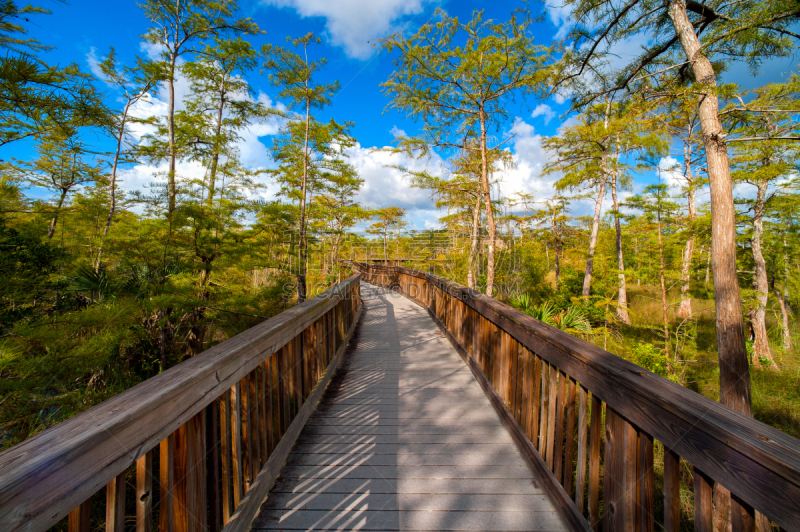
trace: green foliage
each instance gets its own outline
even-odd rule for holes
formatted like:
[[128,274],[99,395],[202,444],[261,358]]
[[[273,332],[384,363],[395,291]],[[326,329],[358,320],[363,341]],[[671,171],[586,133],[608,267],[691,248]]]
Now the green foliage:
[[653,345],[649,343],[636,343],[630,352],[630,358],[632,362],[662,377],[667,377],[670,361],[662,349],[658,349]]
[[5,332],[12,328],[14,324],[29,317],[42,313],[49,306],[55,304],[57,290],[64,288],[64,284],[58,277],[57,273],[67,258],[67,254],[63,249],[42,241],[40,236],[10,227],[5,220],[0,219],[0,271],[4,272],[0,278],[0,332]]

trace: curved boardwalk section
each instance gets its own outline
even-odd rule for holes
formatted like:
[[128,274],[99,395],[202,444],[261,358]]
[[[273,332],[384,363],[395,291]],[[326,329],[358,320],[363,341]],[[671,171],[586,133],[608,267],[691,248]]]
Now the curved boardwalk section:
[[256,530],[339,530],[496,531],[553,531],[566,529],[550,501],[518,451],[471,372],[423,309],[397,294],[381,292],[376,288],[362,283],[364,314],[355,349],[347,356],[314,415],[310,419],[251,529]]

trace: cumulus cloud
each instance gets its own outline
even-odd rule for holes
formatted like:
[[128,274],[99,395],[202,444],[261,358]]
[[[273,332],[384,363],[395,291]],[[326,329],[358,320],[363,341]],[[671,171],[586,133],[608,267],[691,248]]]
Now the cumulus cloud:
[[397,126],[393,126],[390,131],[390,134],[395,138],[406,137],[407,135],[405,131],[396,127]]
[[533,111],[531,117],[535,118],[542,115],[546,125],[555,117],[555,113],[549,105],[545,104],[539,104]]
[[374,53],[374,47],[370,41],[382,37],[398,29],[404,18],[421,13],[430,0],[342,0],[334,2],[330,0],[262,0],[268,5],[295,9],[301,17],[324,17],[326,21],[326,30],[332,44],[343,47],[349,56],[359,59],[367,59]]
[[553,184],[558,176],[550,176],[542,177],[542,171],[549,158],[542,145],[543,136],[535,132],[535,128],[520,118],[517,118],[511,128],[514,138],[513,149],[514,167],[502,170],[496,175],[499,181],[498,187],[502,196],[507,197],[519,193],[529,194],[533,196],[535,201],[540,201],[554,194]]

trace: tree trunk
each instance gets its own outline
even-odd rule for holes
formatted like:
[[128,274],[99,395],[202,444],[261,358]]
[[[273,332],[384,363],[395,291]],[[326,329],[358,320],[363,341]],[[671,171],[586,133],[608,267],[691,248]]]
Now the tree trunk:
[[[595,207],[589,246],[584,278],[582,295],[587,298],[590,294],[593,267],[593,261],[599,230],[601,209],[604,196],[607,176],[604,170],[601,175]],[[605,164],[602,165],[605,169]],[[605,158],[605,154],[602,156]]]
[[[307,296],[306,277],[306,263],[307,259],[306,238],[306,201],[308,177],[308,152],[310,121],[310,101],[307,97],[306,102],[305,132],[303,154],[303,173],[301,186],[299,233],[298,267],[297,278],[297,291],[298,303],[305,301]],[[308,82],[306,82],[306,89],[308,92]]]
[[773,290],[780,303],[782,321],[783,343],[783,348],[786,350],[792,350],[792,341],[789,326],[789,316],[786,302],[782,293],[776,288]]
[[712,214],[712,251],[716,317],[716,326],[720,372],[720,402],[748,416],[752,416],[751,391],[748,359],[744,337],[742,312],[736,265],[735,216],[730,170],[724,131],[719,118],[718,99],[713,89],[717,85],[712,64],[703,54],[699,40],[687,15],[685,0],[670,0],[668,13],[698,83],[708,85],[712,89],[702,96],[699,103],[699,113],[703,135],[710,186]]
[[58,219],[59,213],[62,207],[66,196],[69,190],[62,189],[56,208],[56,212],[50,222],[48,232],[48,241],[52,239],[54,235]]
[[628,312],[626,283],[623,251],[619,210],[619,204],[617,195],[618,177],[617,169],[612,170],[612,185],[611,189],[614,212],[615,231],[616,233],[615,238],[618,272],[618,306],[616,311],[618,317],[621,322],[627,325],[631,325],[631,320]]
[[[591,233],[582,292],[583,297],[589,297],[591,289],[591,283],[593,268],[593,262],[596,244],[599,231],[599,226],[602,203],[605,195],[605,186],[609,175],[608,168],[608,149],[603,145],[601,159],[601,172],[598,195],[596,202]],[[604,130],[608,130],[611,102],[607,96],[605,100],[606,106],[604,120]]]
[[116,208],[116,177],[121,148],[124,137],[125,128],[128,112],[132,101],[129,99],[124,108],[121,118],[120,128],[118,132],[117,144],[111,170],[110,187],[110,192],[109,196],[110,202],[109,209],[100,244],[97,255],[95,266],[95,272],[99,271],[105,240],[110,229]]
[[[749,364],[744,335],[741,301],[737,275],[736,258],[736,214],[732,192],[732,182],[724,131],[719,117],[718,98],[715,92],[716,79],[712,64],[703,53],[700,42],[687,14],[685,0],[670,0],[668,13],[687,58],[691,63],[694,75],[698,85],[708,85],[711,89],[700,97],[699,112],[707,163],[707,173],[709,177],[712,217],[712,237],[711,248],[716,316],[716,330],[720,371],[720,402],[724,405],[752,417],[751,386]],[[714,521],[716,530],[726,530],[730,523],[730,492],[718,484],[714,491]]]
[[766,307],[768,300],[769,288],[766,265],[762,249],[763,221],[768,181],[762,180],[757,183],[757,195],[753,218],[753,231],[751,241],[751,246],[754,262],[754,287],[756,294],[757,305],[753,312],[752,321],[754,336],[754,352],[752,361],[754,366],[761,366],[761,360],[766,360],[774,366],[774,360],[771,354],[767,332],[766,321]]
[[488,236],[489,242],[487,248],[487,278],[486,295],[492,297],[494,290],[495,268],[495,248],[496,228],[493,211],[488,173],[489,175],[487,146],[486,119],[482,106],[479,113],[481,132],[480,144],[481,156],[481,182],[487,219]]
[[209,171],[209,181],[208,186],[209,190],[208,203],[209,207],[213,207],[213,202],[215,193],[216,179],[221,149],[220,148],[220,141],[223,122],[223,117],[226,100],[225,75],[223,74],[219,90],[219,105],[218,103],[215,131],[215,138],[213,146],[213,150],[211,164]]
[[789,261],[787,249],[788,249],[785,233],[783,236],[784,264],[784,279],[783,298],[786,309],[790,315],[794,313],[793,312],[789,300],[789,289],[788,285],[789,273]]
[[174,82],[176,67],[177,51],[176,49],[170,57],[168,83],[169,94],[167,124],[168,132],[169,159],[168,178],[168,216],[171,220],[176,207],[176,162],[175,139],[175,91]]
[[[689,317],[692,313],[692,309],[690,293],[690,273],[693,254],[694,242],[694,235],[692,231],[691,224],[696,216],[696,212],[694,182],[691,167],[692,146],[690,140],[684,140],[684,176],[687,183],[687,200],[689,232],[689,236],[686,243],[683,256],[681,274],[682,285],[681,288],[681,302],[677,314],[678,317],[683,319]],[[692,133],[690,124],[688,135],[689,137]]]
[[472,289],[475,289],[477,285],[477,265],[478,243],[479,233],[480,215],[481,197],[479,193],[476,197],[475,205],[473,211],[470,246],[468,262],[467,281],[467,286]]
[[663,246],[662,234],[661,211],[661,199],[659,196],[658,200],[657,221],[660,268],[660,281],[661,289],[662,311],[665,345],[665,355],[669,361],[669,341],[670,337],[669,330],[668,311],[667,294],[665,280],[665,272]]

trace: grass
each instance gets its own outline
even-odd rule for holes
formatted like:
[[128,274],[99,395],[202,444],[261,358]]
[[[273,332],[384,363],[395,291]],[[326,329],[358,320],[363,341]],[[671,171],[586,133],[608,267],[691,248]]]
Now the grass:
[[[786,352],[781,346],[780,329],[774,316],[768,315],[768,327],[771,337],[771,348],[778,368],[751,368],[752,402],[755,419],[800,439],[800,355],[797,348]],[[714,400],[719,400],[719,368],[716,349],[716,332],[714,318],[714,300],[692,297],[692,318],[684,321],[676,316],[677,304],[672,304],[668,309],[671,336],[670,349],[673,358],[676,348],[684,370],[682,381],[684,386]],[[629,288],[629,308],[632,322],[630,326],[618,324],[608,346],[608,350],[624,358],[630,358],[631,351],[638,344],[649,343],[663,350],[664,340],[660,292],[657,287],[633,286]],[[680,300],[680,294],[676,291],[669,294],[668,301],[675,302]],[[602,346],[602,337],[592,339],[593,343]],[[796,321],[793,325],[795,337],[799,336]],[[799,338],[795,338],[794,345],[798,345]]]

